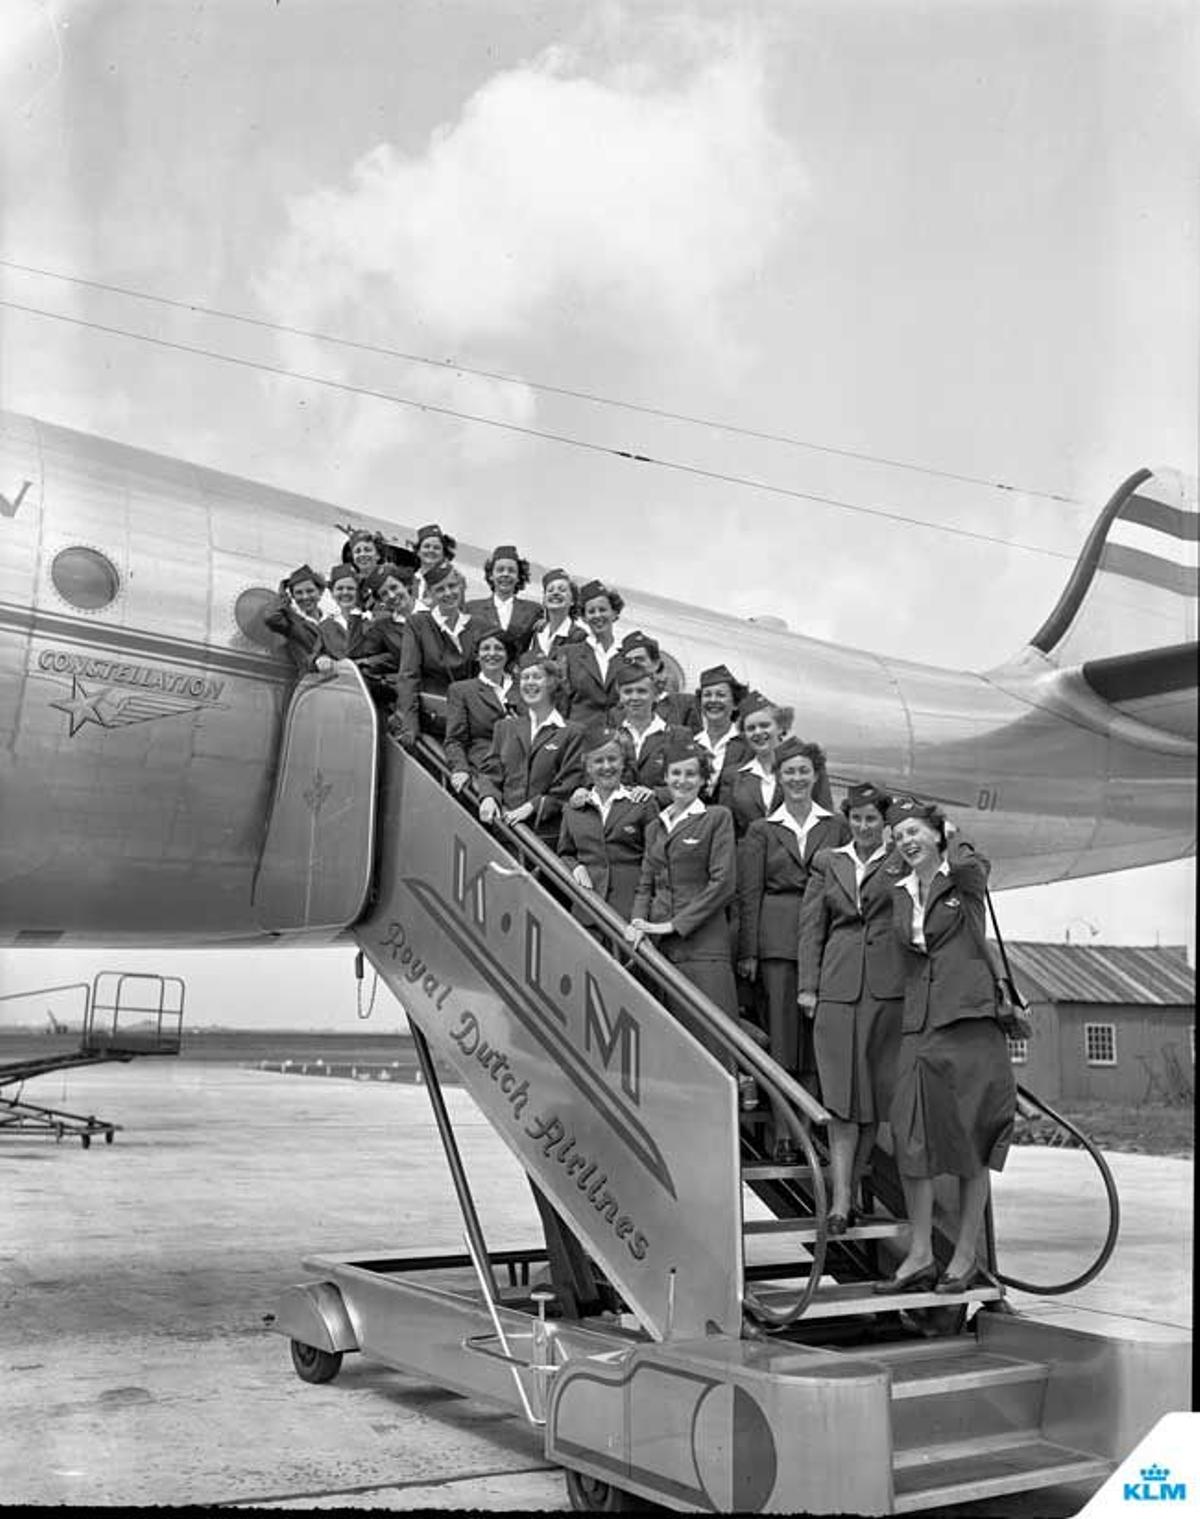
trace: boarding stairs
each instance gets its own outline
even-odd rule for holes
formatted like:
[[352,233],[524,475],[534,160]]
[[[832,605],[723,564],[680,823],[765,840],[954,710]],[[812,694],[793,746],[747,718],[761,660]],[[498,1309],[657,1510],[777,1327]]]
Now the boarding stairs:
[[[51,1047],[0,1064],[0,1130],[51,1133],[58,1142],[66,1135],[79,1138],[83,1148],[89,1148],[94,1136],[111,1144],[122,1125],[87,1114],[31,1102],[24,1097],[24,1083],[54,1072],[112,1062],[126,1063],[138,1057],[179,1055],[186,986],[181,978],[150,973],[105,971],[95,974],[91,983],[82,982],[6,994],[0,1001],[41,998],[66,992],[83,992],[83,1009],[79,1045],[73,1048]],[[64,1029],[51,1017],[53,1035]]]
[[[901,1512],[1104,1476],[1118,1452],[1116,1435],[1082,1437],[1063,1355],[1038,1355],[1036,1340],[1006,1307],[989,1216],[980,1256],[983,1281],[960,1295],[875,1292],[903,1254],[903,1200],[891,1155],[877,1145],[864,1187],[865,1211],[841,1237],[829,1238],[823,1108],[742,1026],[723,1015],[646,940],[634,951],[623,938],[624,922],[576,883],[527,828],[479,824],[475,798],[451,794],[439,746],[422,737],[413,753],[385,739],[380,746],[374,884],[353,933],[366,957],[406,1010],[463,1213],[467,1256],[434,1260],[416,1251],[368,1261],[308,1260],[327,1280],[295,1292],[277,1327],[321,1356],[365,1348],[398,1366],[515,1406],[546,1428],[546,1453],[575,1474],[567,1485],[576,1508],[617,1507],[631,1493],[683,1508],[803,1508],[815,1512]],[[590,1309],[575,1315],[540,1250],[509,1253],[507,1286],[497,1276],[504,1253],[488,1251],[438,1080],[437,1069],[451,1068],[525,1172],[592,1270],[599,1288]],[[786,1473],[785,1442],[772,1445],[770,1492],[756,1488],[769,1464],[752,1436],[735,1437],[716,1477],[696,1450],[688,1481],[663,1476],[661,1452],[698,1437],[693,1387],[707,1381],[734,1398],[734,1424],[752,1403],[772,1427],[824,1429],[822,1457]],[[276,872],[296,883],[329,863],[304,854],[305,827],[272,820]],[[447,1316],[439,1336],[354,1326],[384,1320],[385,1286],[405,1292],[413,1316]],[[797,1164],[775,1164],[763,1137],[772,1095],[802,1156]],[[443,1276],[470,1265],[480,1296],[449,1309]],[[953,1217],[939,1195],[934,1250],[943,1265],[950,1257]],[[1074,1289],[1100,1271],[1116,1238],[1115,1195],[1106,1176],[1113,1213],[1103,1252],[1086,1274],[1047,1291]],[[460,1339],[474,1370],[448,1366],[445,1335],[476,1322]],[[328,1307],[337,1294],[358,1300],[353,1313]],[[434,1270],[433,1288],[400,1286]],[[752,1084],[759,1102],[741,1105]]]

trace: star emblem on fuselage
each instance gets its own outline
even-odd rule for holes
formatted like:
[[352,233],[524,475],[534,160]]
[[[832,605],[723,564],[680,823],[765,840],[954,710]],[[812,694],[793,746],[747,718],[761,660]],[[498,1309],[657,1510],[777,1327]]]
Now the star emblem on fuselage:
[[50,706],[67,714],[70,719],[69,736],[73,737],[79,729],[89,723],[94,723],[103,728],[111,726],[102,708],[103,704],[111,698],[111,687],[107,686],[91,692],[85,683],[77,677],[73,677],[71,697],[60,701],[51,701]]

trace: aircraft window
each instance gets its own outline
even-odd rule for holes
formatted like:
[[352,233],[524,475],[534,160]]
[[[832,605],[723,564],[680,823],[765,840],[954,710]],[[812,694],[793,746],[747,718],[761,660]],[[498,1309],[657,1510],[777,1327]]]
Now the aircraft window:
[[676,659],[664,652],[662,656],[663,673],[667,679],[667,690],[677,692],[685,690],[686,686],[683,668]]
[[108,607],[116,597],[120,586],[120,577],[114,564],[100,551],[84,546],[72,546],[56,554],[51,566],[51,579],[57,593],[71,605],[81,610],[95,611]]
[[262,617],[278,602],[278,593],[266,587],[252,587],[245,590],[238,596],[234,609],[234,617],[239,630],[251,641],[262,647],[274,650],[280,646],[282,640],[265,625]]

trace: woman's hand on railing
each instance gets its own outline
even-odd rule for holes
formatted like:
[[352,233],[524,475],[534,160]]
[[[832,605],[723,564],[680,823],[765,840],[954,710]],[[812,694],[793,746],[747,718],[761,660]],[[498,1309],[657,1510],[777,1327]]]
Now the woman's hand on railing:
[[517,807],[504,811],[504,819],[510,825],[515,825],[524,822],[535,814],[536,803],[528,800]]
[[582,888],[590,891],[595,889],[589,873],[586,867],[580,863],[575,866],[571,872],[573,880]]
[[449,784],[452,790],[457,794],[461,792],[468,783],[470,779],[470,775],[468,771],[459,770],[451,772],[449,779]]
[[494,797],[485,796],[480,803],[479,814],[481,822],[486,825],[492,825],[501,812],[498,801]]

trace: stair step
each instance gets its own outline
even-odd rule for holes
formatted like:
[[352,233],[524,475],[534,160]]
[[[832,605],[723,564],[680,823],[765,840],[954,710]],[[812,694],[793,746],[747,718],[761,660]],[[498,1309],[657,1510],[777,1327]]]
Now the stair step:
[[[776,1218],[764,1220],[750,1220],[743,1223],[743,1231],[746,1236],[787,1234],[802,1240],[814,1240],[817,1233],[816,1220],[807,1218]],[[889,1218],[867,1217],[846,1230],[842,1235],[826,1239],[829,1244],[866,1239],[893,1238],[906,1234],[909,1227],[907,1223]]]
[[812,1169],[809,1165],[800,1163],[788,1164],[769,1162],[755,1162],[742,1166],[741,1173],[743,1182],[772,1180],[812,1178]]
[[[1002,1289],[990,1286],[975,1287],[959,1294],[939,1294],[932,1292],[903,1292],[876,1296],[871,1290],[871,1284],[847,1283],[818,1288],[804,1315],[804,1320],[874,1314],[921,1308],[946,1308],[966,1303],[997,1301],[1003,1297]],[[769,1287],[755,1287],[755,1298],[767,1306],[782,1306],[795,1298],[795,1288],[774,1290]]]
[[1039,1439],[1007,1436],[928,1451],[926,1460],[919,1460],[920,1452],[909,1453],[904,1463],[894,1471],[894,1512],[919,1511],[930,1507],[971,1502],[995,1496],[1065,1484],[1100,1481],[1114,1469],[1111,1462]]
[[1028,1361],[977,1350],[968,1360],[957,1354],[927,1357],[895,1366],[892,1375],[892,1399],[899,1400],[929,1397],[947,1393],[959,1393],[982,1387],[994,1387],[1019,1383],[1039,1383],[1046,1379],[1049,1369],[1045,1363]]

